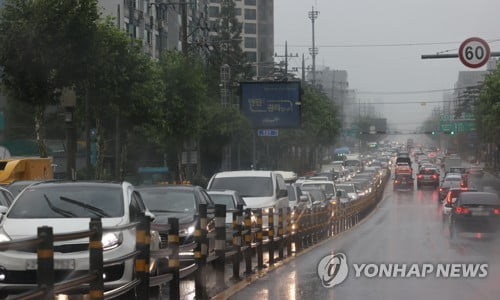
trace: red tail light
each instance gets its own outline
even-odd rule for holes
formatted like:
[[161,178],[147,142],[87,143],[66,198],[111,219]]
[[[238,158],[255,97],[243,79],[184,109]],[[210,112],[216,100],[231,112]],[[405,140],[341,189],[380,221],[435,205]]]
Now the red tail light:
[[433,176],[432,174],[432,177],[433,179],[437,179],[438,177],[438,176],[434,174]]
[[458,214],[467,214],[471,211],[468,208],[460,206],[459,206],[455,208],[455,212]]
[[498,214],[496,215],[500,214],[500,208],[496,208],[493,210],[494,214]]
[[462,186],[461,191],[466,191],[469,189],[465,187],[463,187]]
[[439,188],[439,191],[442,192],[443,190],[443,188]]
[[448,194],[447,199],[446,197],[446,202],[449,204],[453,203],[452,202],[451,194]]
[[424,176],[420,174],[416,177],[421,178]]
[[466,186],[465,182],[461,182],[460,186],[461,184],[461,187],[465,187]]
[[394,183],[397,184],[400,182],[397,180],[395,180]]

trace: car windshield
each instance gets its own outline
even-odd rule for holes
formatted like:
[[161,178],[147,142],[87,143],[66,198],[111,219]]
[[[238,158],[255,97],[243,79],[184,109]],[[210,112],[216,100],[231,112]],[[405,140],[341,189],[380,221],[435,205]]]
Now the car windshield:
[[140,189],[140,193],[146,206],[150,211],[155,212],[191,212],[196,209],[195,190],[171,190],[160,188],[153,188],[151,189]]
[[315,189],[320,189],[324,191],[325,191],[326,194],[334,194],[334,188],[332,184],[314,183],[305,183],[300,187],[304,190]]
[[24,193],[16,200],[8,214],[8,218],[24,218],[28,219],[41,218],[69,218],[114,217],[122,217],[124,213],[123,193],[121,187],[108,187],[88,185],[82,186],[74,185],[56,185],[52,186],[37,186],[26,189]]
[[346,193],[355,193],[356,191],[354,185],[338,185],[336,186],[337,190],[342,190]]
[[346,160],[344,163],[345,166],[348,167],[354,166],[355,167],[360,166],[360,162],[357,160]]
[[219,189],[232,190],[236,191],[243,197],[269,197],[273,195],[273,186],[271,177],[219,177],[221,178],[216,177],[211,184],[210,189]]
[[234,199],[232,195],[222,194],[210,193],[210,196],[214,203],[215,204],[219,204],[226,205],[226,209],[233,209],[235,208],[235,204]]

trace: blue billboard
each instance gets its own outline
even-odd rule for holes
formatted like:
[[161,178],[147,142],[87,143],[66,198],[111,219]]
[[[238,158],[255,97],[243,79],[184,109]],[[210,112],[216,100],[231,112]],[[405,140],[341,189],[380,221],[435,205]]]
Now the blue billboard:
[[300,113],[300,82],[240,82],[241,100],[240,107],[242,114],[252,122],[254,128],[295,128],[300,127],[301,114]]

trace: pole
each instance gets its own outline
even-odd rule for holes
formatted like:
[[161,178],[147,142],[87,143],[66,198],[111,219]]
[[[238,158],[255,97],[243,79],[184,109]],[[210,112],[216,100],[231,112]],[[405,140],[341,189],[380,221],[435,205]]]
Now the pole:
[[285,81],[289,80],[288,79],[288,54],[287,41],[285,41]]
[[182,38],[182,42],[181,40],[182,46],[182,52],[185,56],[186,55],[188,54],[188,50],[187,31],[188,22],[187,17],[187,5],[186,0],[182,0],[180,1],[181,9],[181,14]]
[[318,54],[318,50],[315,46],[315,21],[318,17],[319,11],[314,10],[314,5],[308,15],[311,20],[312,24],[312,48],[309,49],[312,57],[312,85],[315,86],[316,80],[316,55]]
[[252,141],[252,162],[253,168],[251,169],[256,169],[256,134],[255,130],[253,130]]
[[302,79],[302,82],[305,82],[305,61],[304,54],[302,54],[302,77],[301,75]]

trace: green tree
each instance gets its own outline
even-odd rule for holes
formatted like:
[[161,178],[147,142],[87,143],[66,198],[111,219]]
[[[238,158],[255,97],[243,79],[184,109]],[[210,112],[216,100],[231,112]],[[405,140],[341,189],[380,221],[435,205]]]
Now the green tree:
[[[151,123],[146,126],[148,135],[152,142],[156,144],[163,153],[167,153],[169,149],[175,148],[177,160],[177,173],[182,181],[186,177],[181,162],[181,157],[184,143],[193,140],[198,141],[206,125],[207,111],[207,83],[204,66],[197,57],[190,56],[186,56],[179,52],[175,51],[167,51],[163,55],[159,62],[160,73],[162,82],[161,89],[161,101],[157,106],[157,113]],[[186,174],[190,177],[193,174]]]
[[89,88],[89,99],[93,121],[95,121],[97,153],[95,176],[98,180],[105,177],[104,158],[113,147],[110,142],[123,137],[123,143],[115,143],[115,171],[115,179],[121,179],[123,175],[123,166],[127,155],[127,136],[134,128],[147,121],[155,109],[154,105],[157,98],[155,94],[159,89],[158,74],[151,59],[141,52],[141,44],[128,37],[127,33],[114,26],[110,19],[98,24],[94,46],[91,50],[94,59],[88,67],[89,77],[81,83],[81,90]]
[[500,146],[500,68],[496,68],[494,72],[486,76],[483,88],[479,98],[479,103],[476,110],[476,120],[479,133],[483,140],[490,143],[495,143]]
[[0,64],[2,68],[1,79],[4,87],[13,99],[29,104],[34,108],[35,135],[39,145],[40,156],[47,157],[47,148],[44,141],[45,110],[48,105],[58,103],[60,91],[65,87],[73,86],[84,75],[85,65],[89,59],[87,52],[92,43],[96,22],[98,17],[96,0],[75,1],[71,0],[7,0],[0,14]]

